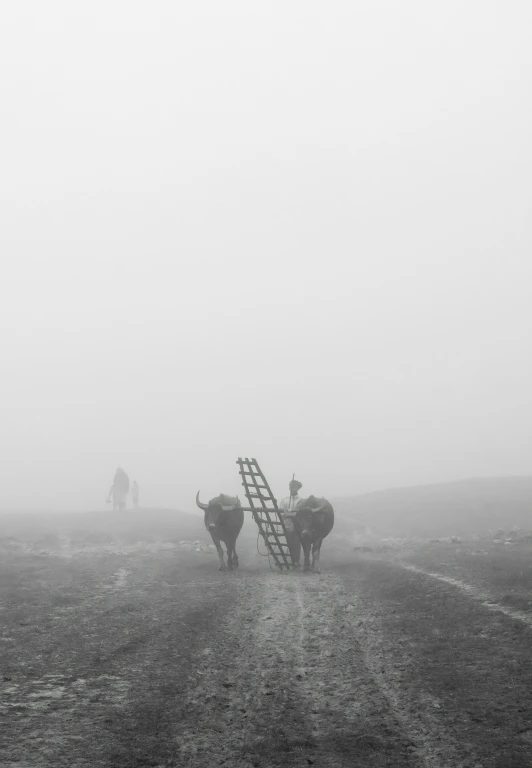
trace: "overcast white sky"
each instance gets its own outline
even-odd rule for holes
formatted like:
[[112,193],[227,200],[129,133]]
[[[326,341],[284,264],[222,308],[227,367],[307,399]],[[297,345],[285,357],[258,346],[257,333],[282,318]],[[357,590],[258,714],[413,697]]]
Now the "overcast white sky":
[[308,493],[329,496],[467,477],[532,473],[532,149],[532,88],[531,3],[503,0],[399,0],[239,2],[18,0],[3,5],[0,29],[0,248],[3,258],[0,286],[0,461],[2,480],[0,507],[101,508],[118,464],[141,485],[141,503],[193,509],[196,489],[205,497],[240,491],[236,457],[256,456],[279,498],[294,471]]

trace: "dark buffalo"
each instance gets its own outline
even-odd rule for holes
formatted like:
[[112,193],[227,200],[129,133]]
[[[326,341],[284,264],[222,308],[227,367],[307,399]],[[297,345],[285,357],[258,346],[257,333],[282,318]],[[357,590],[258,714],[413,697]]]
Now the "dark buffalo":
[[[313,495],[307,499],[303,499],[298,503],[294,520],[294,527],[301,542],[304,554],[304,570],[307,571],[311,569],[320,574],[319,562],[321,546],[324,538],[331,532],[334,524],[334,512],[330,503],[324,499],[316,499]],[[312,548],[312,566],[310,562],[310,554]]]
[[199,508],[204,510],[204,525],[209,532],[217,549],[220,560],[220,570],[226,570],[221,542],[226,545],[227,553],[227,567],[230,571],[239,566],[238,558],[235,547],[236,541],[244,521],[244,514],[238,497],[232,497],[222,494],[210,500],[208,504],[201,503],[198,490],[196,501]]

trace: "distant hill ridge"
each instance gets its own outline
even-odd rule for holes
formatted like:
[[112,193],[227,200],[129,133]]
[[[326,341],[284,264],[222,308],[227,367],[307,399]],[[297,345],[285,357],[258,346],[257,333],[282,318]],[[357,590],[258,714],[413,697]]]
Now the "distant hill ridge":
[[463,535],[485,532],[490,529],[508,529],[515,526],[532,530],[532,476],[517,476],[513,477],[474,478],[451,482],[390,489],[354,496],[331,499],[337,516],[338,527],[362,532],[365,529],[379,535],[408,536],[432,536]]

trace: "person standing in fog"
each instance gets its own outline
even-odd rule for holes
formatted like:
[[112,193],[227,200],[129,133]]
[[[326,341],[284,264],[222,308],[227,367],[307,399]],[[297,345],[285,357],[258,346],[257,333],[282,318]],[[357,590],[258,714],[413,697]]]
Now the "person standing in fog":
[[294,518],[297,505],[302,498],[297,493],[302,486],[301,482],[292,479],[289,484],[290,496],[283,498],[279,505],[280,512],[286,529],[287,542],[293,562],[296,567],[300,567],[301,543],[294,527]]
[[132,483],[131,488],[131,496],[133,503],[134,509],[138,509],[139,503],[139,488],[138,484],[135,479]]
[[119,467],[115,474],[114,480],[109,493],[109,497],[112,498],[114,511],[124,511],[126,508],[127,495],[129,491],[129,478],[123,469]]

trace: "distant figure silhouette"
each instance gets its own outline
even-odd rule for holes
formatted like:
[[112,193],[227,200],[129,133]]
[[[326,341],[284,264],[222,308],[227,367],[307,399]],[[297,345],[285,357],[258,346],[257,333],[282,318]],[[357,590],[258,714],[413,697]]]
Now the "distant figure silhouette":
[[132,482],[131,489],[131,495],[133,503],[134,509],[138,509],[139,503],[139,488],[138,484],[135,480]]
[[114,511],[124,511],[126,508],[126,501],[129,490],[129,478],[123,469],[119,467],[116,472],[113,483],[109,492],[109,501],[112,497],[113,507]]

